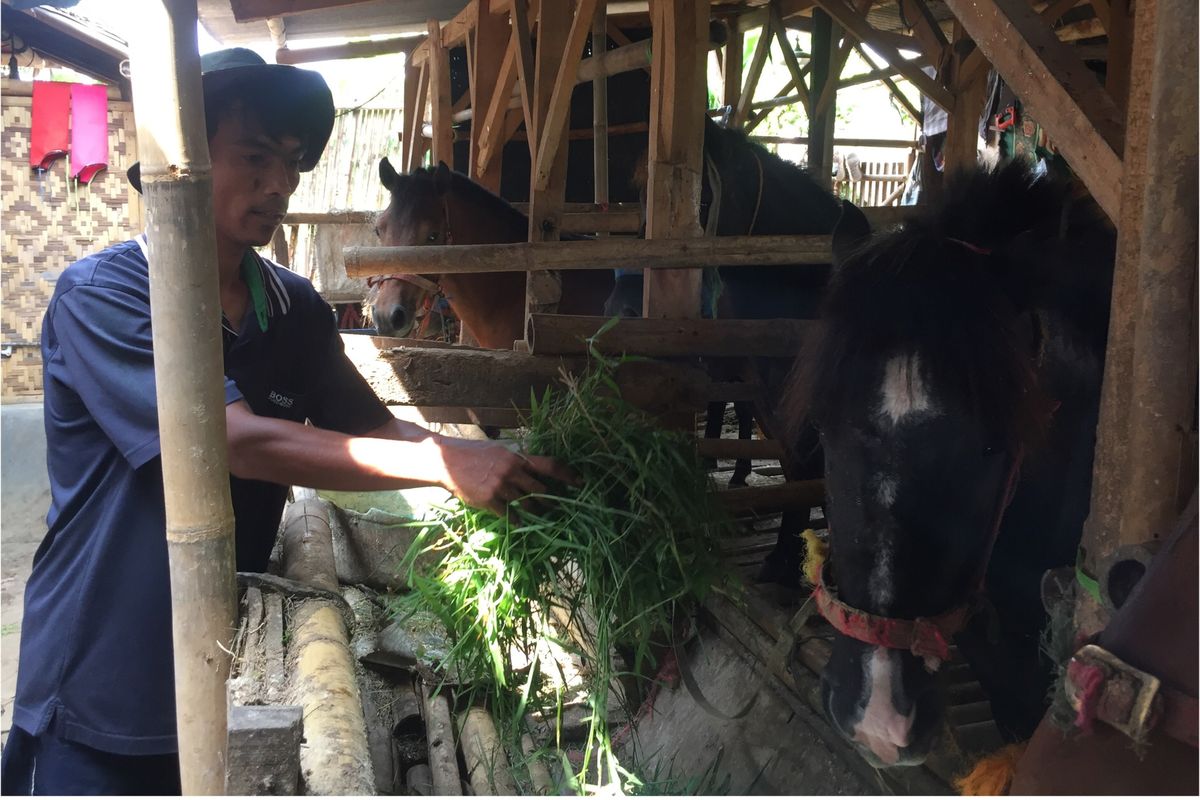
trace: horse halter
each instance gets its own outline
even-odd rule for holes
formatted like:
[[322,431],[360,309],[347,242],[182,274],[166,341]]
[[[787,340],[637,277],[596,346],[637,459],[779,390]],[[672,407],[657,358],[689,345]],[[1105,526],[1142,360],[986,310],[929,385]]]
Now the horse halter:
[[813,586],[812,597],[815,610],[841,634],[867,644],[888,649],[907,651],[922,659],[928,672],[935,672],[950,656],[950,640],[964,629],[978,607],[978,598],[982,595],[984,580],[1002,518],[1014,494],[1023,458],[1023,449],[1019,448],[1014,455],[974,583],[975,587],[967,599],[948,610],[934,616],[909,619],[886,617],[855,608],[840,599],[828,572],[828,543],[819,539],[812,529],[803,532],[807,553],[803,574]]

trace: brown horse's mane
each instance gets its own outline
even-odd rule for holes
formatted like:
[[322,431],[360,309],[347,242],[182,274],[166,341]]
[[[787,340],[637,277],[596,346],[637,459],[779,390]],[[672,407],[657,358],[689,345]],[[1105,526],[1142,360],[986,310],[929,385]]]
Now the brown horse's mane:
[[[528,229],[528,217],[498,195],[460,173],[451,171],[452,180],[451,192],[461,200],[476,207],[483,213],[490,215],[505,227],[511,229],[517,240],[525,240]],[[435,183],[436,167],[426,167],[418,169],[404,177],[414,180],[423,189],[436,196],[437,190]],[[404,194],[415,199],[419,194],[406,192]],[[392,193],[394,202],[401,193]]]

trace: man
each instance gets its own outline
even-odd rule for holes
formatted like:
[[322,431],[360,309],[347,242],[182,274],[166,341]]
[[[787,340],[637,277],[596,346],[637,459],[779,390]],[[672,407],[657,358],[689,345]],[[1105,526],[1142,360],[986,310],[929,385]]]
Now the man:
[[[4,792],[47,794],[172,794],[180,791],[175,723],[169,579],[154,377],[145,238],[139,237],[73,263],[59,279],[44,320],[45,418],[52,499],[46,537],[38,550],[27,588],[13,726],[3,764]],[[332,130],[334,111],[330,91],[317,73],[266,63],[251,51],[234,48],[201,59],[211,160],[224,350],[228,450],[239,570],[265,571],[289,485],[348,490],[380,490],[439,483],[469,503],[501,511],[511,500],[543,489],[541,475],[571,481],[570,474],[550,459],[521,456],[499,445],[444,438],[393,417],[346,358],[329,308],[306,280],[259,258],[251,248],[267,244],[282,219],[301,172],[314,168]],[[141,189],[136,164],[129,179]]]

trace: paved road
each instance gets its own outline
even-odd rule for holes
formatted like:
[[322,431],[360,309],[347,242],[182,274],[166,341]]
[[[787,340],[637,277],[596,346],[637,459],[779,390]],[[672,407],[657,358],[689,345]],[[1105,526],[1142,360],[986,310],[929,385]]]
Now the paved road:
[[33,555],[45,532],[45,516],[50,501],[46,474],[45,443],[42,405],[38,403],[25,404],[7,404],[0,406],[0,699],[0,741],[6,741],[11,722],[12,701],[15,690],[20,626],[25,585],[29,574]]

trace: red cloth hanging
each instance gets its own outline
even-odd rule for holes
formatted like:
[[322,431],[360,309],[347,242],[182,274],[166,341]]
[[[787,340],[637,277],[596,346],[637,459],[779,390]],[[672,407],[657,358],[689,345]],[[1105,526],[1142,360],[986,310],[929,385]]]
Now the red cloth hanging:
[[101,85],[71,84],[71,174],[81,182],[87,184],[99,173],[107,168],[108,150],[107,86]]
[[55,160],[67,155],[69,139],[69,123],[71,96],[71,83],[36,81],[33,85],[30,163],[31,167],[40,171],[47,171]]

